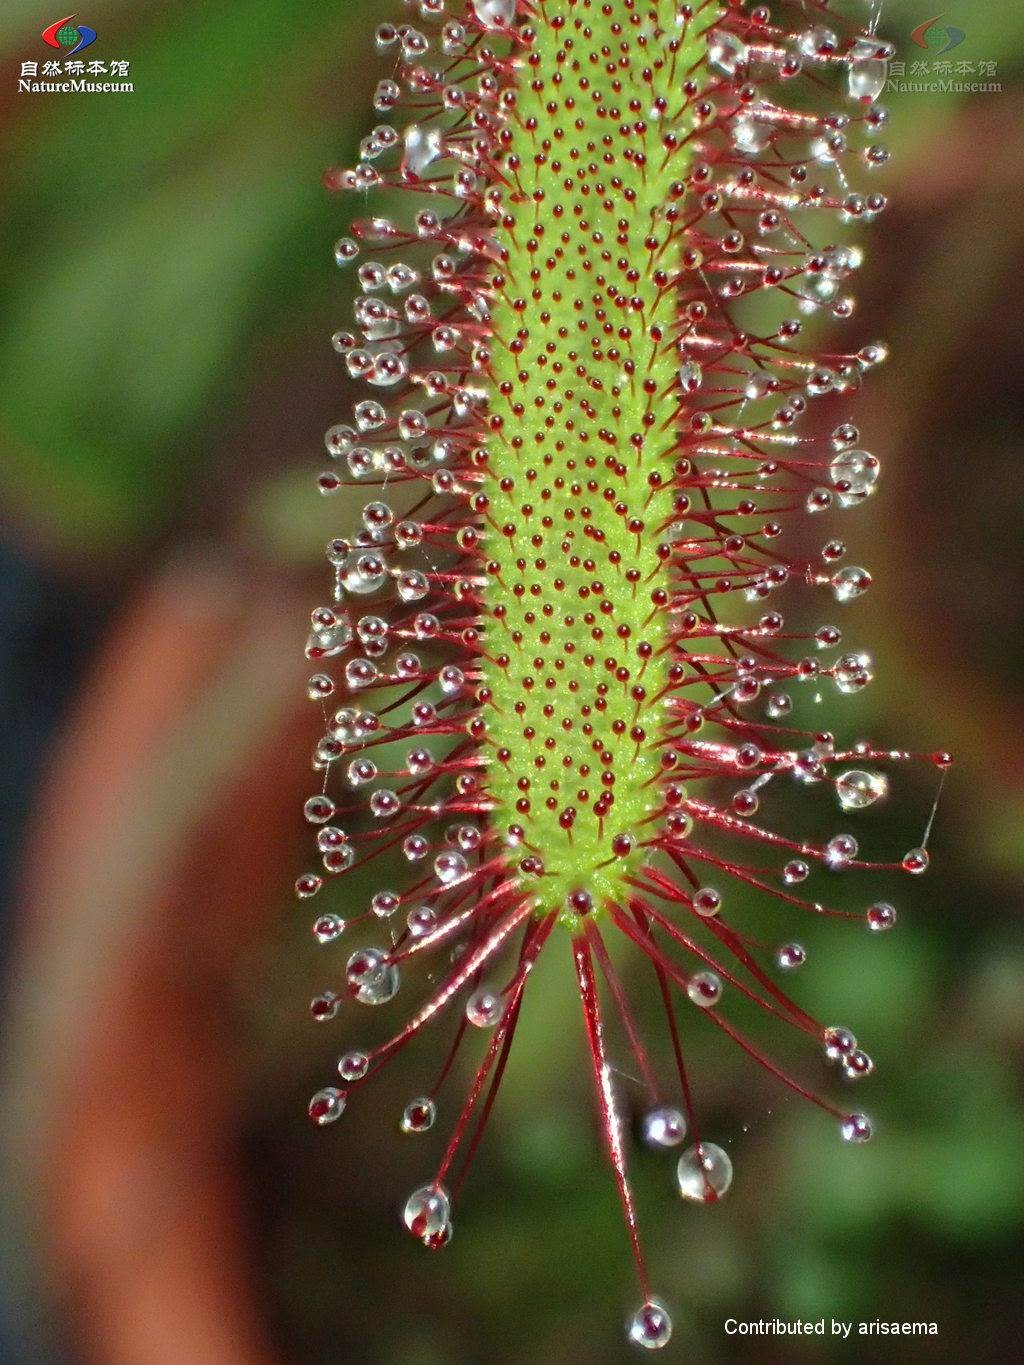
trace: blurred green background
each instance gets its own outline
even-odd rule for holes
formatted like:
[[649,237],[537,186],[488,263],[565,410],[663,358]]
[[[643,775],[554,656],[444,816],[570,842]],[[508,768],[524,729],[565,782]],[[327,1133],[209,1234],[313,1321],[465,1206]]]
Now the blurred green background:
[[[342,1362],[617,1361],[634,1291],[612,1182],[599,1152],[567,953],[549,952],[536,975],[493,1126],[468,1183],[452,1247],[429,1257],[399,1230],[393,1209],[430,1164],[419,1144],[399,1139],[395,1117],[437,1052],[414,1053],[337,1128],[317,1134],[302,1113],[346,1036],[310,1024],[304,1008],[324,969],[288,887],[302,866],[304,757],[316,730],[302,701],[304,615],[324,589],[321,544],[345,528],[352,509],[313,490],[322,431],[351,403],[328,337],[349,318],[351,281],[335,270],[330,249],[353,207],[321,190],[324,166],[349,162],[370,121],[371,27],[398,7],[377,0],[99,3],[79,16],[99,31],[95,55],[131,60],[131,96],[17,96],[20,61],[46,58],[38,31],[58,15],[7,0],[3,22],[0,244],[0,689],[6,717],[0,847],[7,868],[9,1202],[4,1224],[3,1358],[157,1365]],[[850,732],[957,755],[932,834],[933,873],[888,887],[902,914],[898,933],[880,939],[825,923],[799,926],[810,958],[795,984],[802,1005],[854,1027],[879,1067],[858,1097],[879,1123],[875,1144],[846,1151],[819,1112],[799,1106],[715,1035],[686,1038],[707,1133],[732,1151],[737,1180],[717,1210],[673,1201],[665,1162],[637,1149],[636,1178],[655,1282],[677,1320],[671,1356],[699,1360],[824,1358],[840,1347],[727,1339],[725,1318],[937,1320],[938,1339],[860,1344],[851,1357],[1006,1359],[1019,1351],[1023,1106],[1017,1080],[1024,1027],[1024,948],[1020,926],[1022,703],[1019,683],[1021,474],[1019,275],[1024,236],[1024,10],[965,0],[941,16],[967,34],[951,59],[995,63],[1002,92],[892,94],[891,161],[876,177],[893,205],[864,241],[857,337],[889,339],[895,356],[856,405],[866,445],[883,456],[884,491],[840,526],[878,586],[842,625],[876,654],[880,679],[845,708]],[[935,795],[935,773],[907,769],[872,839],[900,851],[917,843]],[[911,71],[913,29],[932,15],[918,0],[887,0],[882,27]]]

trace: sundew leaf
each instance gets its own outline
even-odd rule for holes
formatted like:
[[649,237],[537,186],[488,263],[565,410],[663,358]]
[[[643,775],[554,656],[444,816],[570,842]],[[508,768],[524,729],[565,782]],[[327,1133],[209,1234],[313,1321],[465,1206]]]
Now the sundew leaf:
[[[804,316],[853,314],[848,282],[863,257],[832,234],[884,211],[884,195],[851,190],[842,166],[884,164],[874,138],[886,115],[869,107],[844,115],[754,105],[745,77],[766,9],[744,18],[732,7],[705,32],[694,10],[581,5],[587,16],[499,0],[475,0],[439,37],[444,64],[431,63],[432,38],[410,26],[382,23],[376,38],[388,64],[373,110],[410,116],[367,132],[357,165],[331,168],[324,182],[355,197],[361,213],[336,249],[359,283],[354,329],[332,338],[361,397],[327,432],[318,488],[347,506],[356,481],[371,499],[327,544],[331,578],[307,641],[314,703],[340,695],[313,754],[324,792],[304,815],[316,828],[310,866],[295,889],[307,901],[330,875],[377,865],[382,881],[360,923],[408,913],[388,945],[355,948],[344,967],[347,995],[383,1007],[435,949],[428,995],[387,1039],[341,1060],[339,1078],[353,1089],[380,1071],[445,1010],[463,1012],[453,1049],[480,1027],[492,1032],[431,1181],[412,1190],[402,1212],[407,1231],[434,1250],[448,1244],[457,1201],[519,1030],[534,1087],[552,1062],[560,1030],[519,1006],[551,943],[567,931],[600,1120],[644,1300],[628,1323],[631,1343],[662,1348],[673,1332],[666,1306],[651,1297],[627,1166],[624,1116],[643,1103],[642,1137],[657,1149],[695,1140],[675,1161],[681,1198],[716,1205],[733,1183],[732,1157],[696,1121],[691,1074],[709,1091],[693,1006],[737,1044],[735,1053],[832,1117],[838,1137],[858,1148],[873,1136],[869,1116],[841,1108],[764,1051],[743,1016],[773,1014],[803,1046],[811,1038],[849,1081],[869,1076],[874,1064],[849,1028],[809,1015],[770,974],[800,963],[736,918],[752,899],[853,931],[890,928],[893,913],[840,905],[826,879],[847,871],[924,872],[927,851],[847,827],[846,811],[871,805],[887,791],[888,775],[859,768],[912,756],[824,733],[825,707],[808,730],[793,727],[783,686],[851,696],[872,682],[872,659],[861,651],[831,657],[843,633],[820,617],[795,627],[766,601],[778,587],[820,587],[830,618],[873,584],[840,540],[775,550],[784,514],[845,511],[872,493],[879,463],[844,408],[886,346],[816,353]],[[868,107],[883,88],[888,45],[816,27],[793,35],[808,62],[848,66],[840,97]],[[677,1075],[668,1104],[620,963],[604,937],[646,960],[647,990],[664,1012]],[[333,1079],[307,1106],[320,1128],[340,1118],[350,1094]],[[816,247],[789,216],[828,209],[828,244]],[[413,195],[392,219],[378,202],[379,190]],[[818,400],[843,397],[820,423],[800,421]],[[795,821],[780,786],[820,814]],[[801,61],[778,49],[779,80],[797,75]],[[398,740],[409,748],[397,765],[376,760]],[[422,1108],[454,1071],[450,1051]],[[693,72],[678,114],[677,70]],[[673,988],[690,1014],[677,1029]],[[947,754],[914,754],[944,770]]]

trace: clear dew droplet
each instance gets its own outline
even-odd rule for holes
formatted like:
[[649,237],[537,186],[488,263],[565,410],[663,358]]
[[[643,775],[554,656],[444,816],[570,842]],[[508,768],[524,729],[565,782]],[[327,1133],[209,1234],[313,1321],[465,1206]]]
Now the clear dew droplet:
[[346,1099],[344,1092],[333,1087],[327,1087],[316,1092],[312,1097],[308,1106],[308,1113],[311,1120],[319,1126],[325,1126],[336,1121],[344,1111]]
[[403,856],[410,862],[417,862],[429,855],[430,847],[429,841],[422,835],[415,834],[406,837],[402,844]]
[[810,866],[802,859],[793,859],[786,863],[783,870],[783,879],[787,885],[796,885],[806,880],[810,873]]
[[417,570],[406,570],[401,573],[397,580],[398,595],[403,602],[409,603],[423,599],[429,593],[429,583],[426,575]]
[[889,784],[885,774],[867,772],[863,770],[850,769],[840,774],[836,781],[836,797],[842,809],[849,811],[864,809],[886,796]]
[[791,698],[785,693],[776,693],[769,696],[766,705],[766,713],[770,719],[779,719],[789,713],[792,707]]
[[341,1004],[340,998],[334,993],[329,990],[313,998],[310,1004],[310,1012],[314,1020],[318,1022],[327,1022],[336,1016]]
[[830,478],[836,490],[841,507],[855,506],[873,493],[878,479],[880,466],[878,459],[865,450],[846,450],[834,458],[829,467]]
[[472,1025],[481,1029],[493,1027],[500,1020],[504,1007],[502,995],[486,987],[482,987],[472,993],[466,1003],[465,1012],[467,1021]]
[[328,675],[321,673],[316,673],[309,678],[307,686],[307,694],[310,700],[315,701],[330,697],[335,689],[334,682]]
[[434,861],[434,871],[439,881],[444,885],[452,885],[465,875],[468,870],[468,864],[466,860],[461,854],[453,852],[446,852],[439,855]]
[[725,29],[713,29],[708,45],[708,62],[729,77],[736,72],[737,68],[748,60],[747,48],[739,37]]
[[714,887],[700,887],[693,895],[693,906],[697,913],[703,917],[708,918],[715,916],[721,908],[722,898],[720,894]]
[[843,1026],[829,1026],[824,1031],[823,1038],[825,1055],[828,1060],[834,1062],[841,1061],[856,1049],[857,1041],[852,1031]]
[[806,950],[798,943],[787,943],[778,949],[776,955],[776,961],[779,967],[784,970],[793,970],[803,965],[806,960]]
[[876,902],[867,910],[866,919],[869,930],[873,932],[884,932],[893,928],[896,922],[897,914],[894,906],[887,902]]
[[687,1125],[685,1117],[680,1109],[670,1106],[662,1106],[649,1111],[644,1117],[642,1123],[642,1132],[645,1143],[653,1149],[662,1149],[674,1147],[684,1140],[687,1132]]
[[371,912],[375,917],[383,919],[390,918],[397,910],[401,902],[400,896],[392,890],[380,890],[373,895],[370,906]]
[[407,924],[410,934],[415,938],[422,937],[431,932],[438,924],[438,914],[430,905],[422,905],[409,911],[407,918]]
[[[330,626],[320,627],[311,631],[306,644],[306,656],[311,659],[321,660],[336,657],[344,652],[353,639],[353,632],[346,618],[335,619]],[[331,692],[334,686],[332,681]]]
[[339,1059],[337,1066],[338,1072],[342,1079],[352,1082],[362,1079],[367,1073],[369,1066],[369,1056],[357,1048],[342,1055]]
[[422,1239],[441,1233],[449,1222],[450,1216],[450,1206],[448,1196],[440,1186],[423,1186],[414,1191],[408,1198],[403,1215],[406,1226],[414,1236]]
[[732,125],[731,138],[738,151],[749,156],[756,156],[767,148],[772,140],[772,130],[769,124],[759,122],[748,116],[736,118]]
[[296,878],[295,887],[296,894],[299,899],[308,899],[315,895],[322,887],[322,880],[316,873],[305,873]]
[[323,944],[332,943],[342,935],[346,927],[346,921],[341,917],[332,913],[327,913],[318,917],[312,927],[313,934],[318,943]]
[[345,831],[338,826],[326,825],[318,830],[316,840],[317,847],[322,853],[345,847],[348,841],[348,837]]
[[873,1127],[867,1116],[861,1113],[854,1113],[845,1116],[841,1122],[840,1129],[843,1140],[849,1143],[862,1144],[870,1141],[873,1135]]
[[396,793],[390,789],[383,788],[374,792],[370,797],[369,806],[370,813],[377,819],[390,819],[395,817],[401,809],[401,803]]
[[352,866],[355,860],[355,851],[351,844],[346,843],[338,847],[333,847],[326,850],[323,855],[323,865],[326,871],[333,875],[340,874]]
[[433,1126],[436,1116],[436,1106],[432,1098],[423,1096],[414,1099],[405,1106],[400,1124],[401,1131],[408,1134],[428,1131]]
[[316,795],[306,801],[303,808],[305,819],[312,824],[324,824],[334,815],[336,808],[333,801],[324,795]]
[[400,984],[400,975],[397,967],[389,963],[385,951],[368,947],[352,954],[348,961],[346,971],[350,991],[358,1002],[374,1006],[385,1004],[397,994]]
[[872,660],[870,655],[864,652],[846,653],[836,661],[831,670],[833,679],[838,690],[847,695],[856,694],[873,681]]
[[711,1203],[722,1197],[731,1185],[733,1177],[733,1166],[730,1158],[724,1149],[713,1143],[703,1142],[690,1148],[680,1157],[677,1167],[677,1179],[681,1197],[698,1202]]
[[858,855],[858,843],[853,836],[846,834],[838,834],[828,841],[824,849],[824,860],[825,866],[834,871],[844,868]]
[[680,366],[678,373],[678,378],[680,386],[685,393],[692,394],[700,388],[703,382],[702,368],[697,362],[689,361]]
[[874,1071],[874,1061],[864,1050],[857,1048],[843,1059],[843,1069],[845,1077],[852,1082],[869,1077]]
[[465,685],[465,676],[462,670],[453,665],[449,665],[441,669],[439,676],[439,681],[443,692],[449,695],[457,695]]
[[718,1003],[722,994],[722,982],[716,974],[710,971],[702,971],[694,974],[690,977],[686,987],[687,995],[691,1002],[701,1008],[710,1008]]
[[442,155],[443,145],[440,130],[435,127],[426,127],[412,122],[405,130],[405,145],[403,167],[412,176],[419,177]]
[[863,103],[871,103],[881,94],[885,87],[888,69],[885,61],[872,58],[851,60],[848,76],[849,99]]
[[778,390],[778,381],[774,376],[760,372],[755,372],[748,377],[744,389],[744,396],[751,401],[756,401],[766,396],[770,393]]
[[448,1245],[453,1235],[453,1223],[449,1220],[438,1232],[426,1235],[421,1239],[424,1246],[431,1250],[438,1250]]
[[627,1324],[627,1338],[633,1344],[647,1350],[660,1349],[667,1345],[672,1335],[672,1321],[664,1305],[655,1299],[650,1299],[635,1312]]
[[923,847],[918,847],[907,851],[902,860],[902,866],[904,870],[914,875],[921,875],[927,870],[930,860],[929,855]]
[[507,28],[511,26],[515,18],[516,6],[516,0],[472,0],[472,8],[479,22],[484,28],[493,29]]
[[846,603],[854,600],[863,594],[871,585],[872,579],[867,570],[858,566],[847,566],[837,572],[830,580],[835,598],[839,603]]

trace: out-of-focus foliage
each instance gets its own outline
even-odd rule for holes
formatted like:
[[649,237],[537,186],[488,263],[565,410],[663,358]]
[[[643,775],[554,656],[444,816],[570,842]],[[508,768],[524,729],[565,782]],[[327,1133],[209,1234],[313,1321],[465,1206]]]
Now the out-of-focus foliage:
[[[319,170],[345,144],[337,116],[348,104],[339,87],[358,97],[366,81],[342,75],[345,48],[368,41],[365,21],[349,6],[256,0],[244,8],[224,3],[153,8],[143,24],[118,7],[102,22],[102,51],[130,58],[134,94],[108,97],[21,97],[7,148],[0,303],[5,321],[0,348],[0,404],[5,498],[29,504],[63,550],[82,541],[105,552],[151,534],[174,512],[190,480],[202,476],[210,454],[206,425],[244,402],[267,346],[327,311],[329,255],[315,251],[321,206]],[[14,50],[39,57],[39,40]]]
[[[667,1164],[639,1151],[636,1176],[658,1288],[676,1305],[677,1335],[696,1361],[757,1357],[721,1334],[725,1317],[936,1319],[942,1355],[1010,1356],[1019,1342],[1012,1252],[1024,1205],[1019,1149],[1024,1110],[1013,1080],[1024,1029],[1024,949],[1012,886],[1021,869],[1021,700],[1014,651],[1022,616],[1013,555],[1019,537],[1021,417],[1011,389],[1023,355],[1015,296],[1024,231],[1024,115],[1019,90],[1024,10],[964,3],[942,17],[967,32],[952,59],[996,61],[1002,94],[912,93],[890,97],[892,163],[878,175],[893,207],[868,234],[855,336],[889,338],[895,358],[866,388],[856,420],[885,467],[880,494],[838,528],[877,579],[873,596],[842,625],[877,657],[879,682],[844,708],[849,731],[956,753],[934,828],[930,876],[884,887],[900,900],[900,929],[882,940],[826,922],[798,926],[809,957],[797,984],[802,1004],[855,1028],[879,1065],[864,1103],[879,1122],[871,1148],[843,1149],[829,1121],[796,1105],[710,1031],[687,1026],[686,1046],[708,1132],[732,1150],[737,1181],[719,1209],[691,1209],[673,1201]],[[351,515],[343,499],[323,503],[311,487],[321,430],[349,401],[326,340],[350,312],[350,284],[333,270],[330,247],[351,210],[319,189],[322,166],[347,159],[370,121],[368,93],[379,72],[368,35],[397,6],[363,0],[194,0],[177,4],[104,4],[81,16],[100,31],[105,56],[131,59],[135,94],[98,99],[7,96],[0,262],[0,483],[11,543],[118,617],[128,582],[187,550],[201,571],[230,562],[255,598],[308,573],[312,606],[319,544]],[[233,939],[227,1002],[247,1080],[233,1128],[244,1149],[254,1305],[272,1325],[281,1361],[617,1361],[617,1317],[633,1300],[614,1192],[598,1151],[568,952],[553,946],[532,981],[505,1087],[444,1256],[429,1257],[399,1230],[393,1208],[429,1164],[418,1143],[400,1139],[395,1116],[437,1061],[441,1041],[422,1047],[326,1135],[307,1127],[302,1106],[350,1035],[309,1026],[303,1008],[325,965],[288,893],[304,835],[288,806],[279,817],[294,829],[253,894],[252,930]],[[119,828],[111,863],[152,856],[158,880],[208,821],[210,776],[245,758],[249,783],[277,784],[281,769],[262,770],[261,688],[268,730],[291,700],[276,653],[232,636],[215,679],[188,697],[183,716],[139,761],[148,776]],[[900,851],[918,842],[936,792],[933,773],[905,780],[865,836]],[[4,81],[39,48],[35,7],[8,4]],[[70,865],[64,901],[75,941],[91,942],[111,906],[84,894]],[[910,31],[931,14],[915,0],[888,3],[882,27],[911,63]],[[226,866],[244,866],[245,807],[213,836]],[[201,894],[177,907],[183,961],[203,900]],[[128,938],[150,903],[125,891],[118,909]],[[246,675],[245,733],[231,723],[234,679]],[[45,998],[53,960],[27,962],[36,998]],[[47,1027],[29,1017],[18,1036]]]

